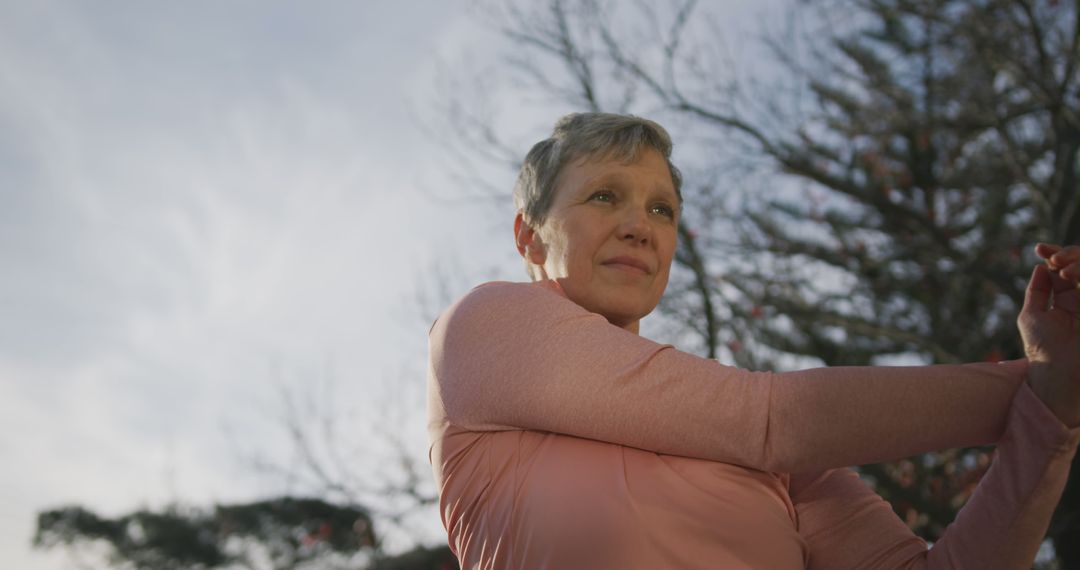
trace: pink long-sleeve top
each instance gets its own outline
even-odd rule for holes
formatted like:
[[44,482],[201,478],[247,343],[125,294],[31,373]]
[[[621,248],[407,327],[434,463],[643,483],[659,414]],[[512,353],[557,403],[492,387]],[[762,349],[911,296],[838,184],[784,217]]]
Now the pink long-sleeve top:
[[[1029,568],[1063,489],[1080,428],[1068,430],[1024,384],[1025,362],[911,367],[843,367],[784,373],[749,372],[685,353],[620,329],[568,300],[554,281],[534,283],[492,283],[479,286],[444,312],[431,328],[428,397],[430,457],[440,494],[441,515],[452,549],[466,569],[703,568],[792,570],[800,568]],[[966,506],[931,550],[896,517],[892,509],[845,466],[893,460],[933,450],[997,443],[997,457]]]

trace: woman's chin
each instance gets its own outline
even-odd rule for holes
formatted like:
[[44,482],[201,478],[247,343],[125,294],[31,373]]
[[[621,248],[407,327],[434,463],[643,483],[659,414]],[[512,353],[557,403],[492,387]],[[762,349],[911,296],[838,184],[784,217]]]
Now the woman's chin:
[[581,290],[564,284],[563,289],[570,299],[590,312],[599,314],[615,326],[635,330],[637,322],[653,311],[659,301],[652,296],[643,294],[639,291],[619,291],[614,288],[605,288],[601,291]]
[[646,310],[640,306],[635,307],[605,307],[602,309],[593,311],[605,317],[608,322],[621,328],[636,331],[638,322],[650,313],[652,309]]

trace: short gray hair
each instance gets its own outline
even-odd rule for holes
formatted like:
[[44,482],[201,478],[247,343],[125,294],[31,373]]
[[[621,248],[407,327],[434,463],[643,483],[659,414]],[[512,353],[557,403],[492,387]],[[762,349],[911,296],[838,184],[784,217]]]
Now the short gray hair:
[[662,126],[650,120],[634,116],[603,113],[573,113],[564,116],[557,122],[550,137],[534,145],[525,158],[513,193],[516,209],[522,213],[525,222],[534,226],[542,225],[553,202],[558,176],[566,166],[579,159],[609,157],[630,162],[635,160],[643,147],[654,149],[662,155],[667,163],[677,197],[681,204],[681,174],[671,161],[672,142],[670,136]]

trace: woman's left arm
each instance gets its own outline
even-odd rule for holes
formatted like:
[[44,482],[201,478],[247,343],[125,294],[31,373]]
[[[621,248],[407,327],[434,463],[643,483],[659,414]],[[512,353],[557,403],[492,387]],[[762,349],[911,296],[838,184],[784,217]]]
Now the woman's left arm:
[[893,512],[890,505],[863,483],[854,471],[845,468],[791,475],[789,492],[797,513],[799,533],[807,543],[810,569],[943,569],[947,568],[1030,569],[1066,482],[1080,428],[1067,429],[1025,385],[1021,387],[1010,409],[1006,432],[997,447],[996,457],[970,499],[931,550]]

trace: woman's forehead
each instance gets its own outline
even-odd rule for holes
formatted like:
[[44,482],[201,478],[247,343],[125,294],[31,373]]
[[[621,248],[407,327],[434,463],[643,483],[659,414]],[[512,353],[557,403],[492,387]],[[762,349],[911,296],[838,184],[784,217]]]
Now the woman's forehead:
[[[558,176],[557,186],[561,187],[564,183],[573,181],[575,186],[587,186],[597,183],[630,183],[640,176],[631,172],[628,168],[641,165],[642,161],[651,160],[656,167],[663,172],[660,182],[655,185],[660,190],[666,190],[675,197],[674,185],[667,162],[659,152],[653,149],[645,149],[637,155],[629,158],[613,153],[585,156],[571,161]],[[646,157],[645,153],[652,153],[653,157]]]

